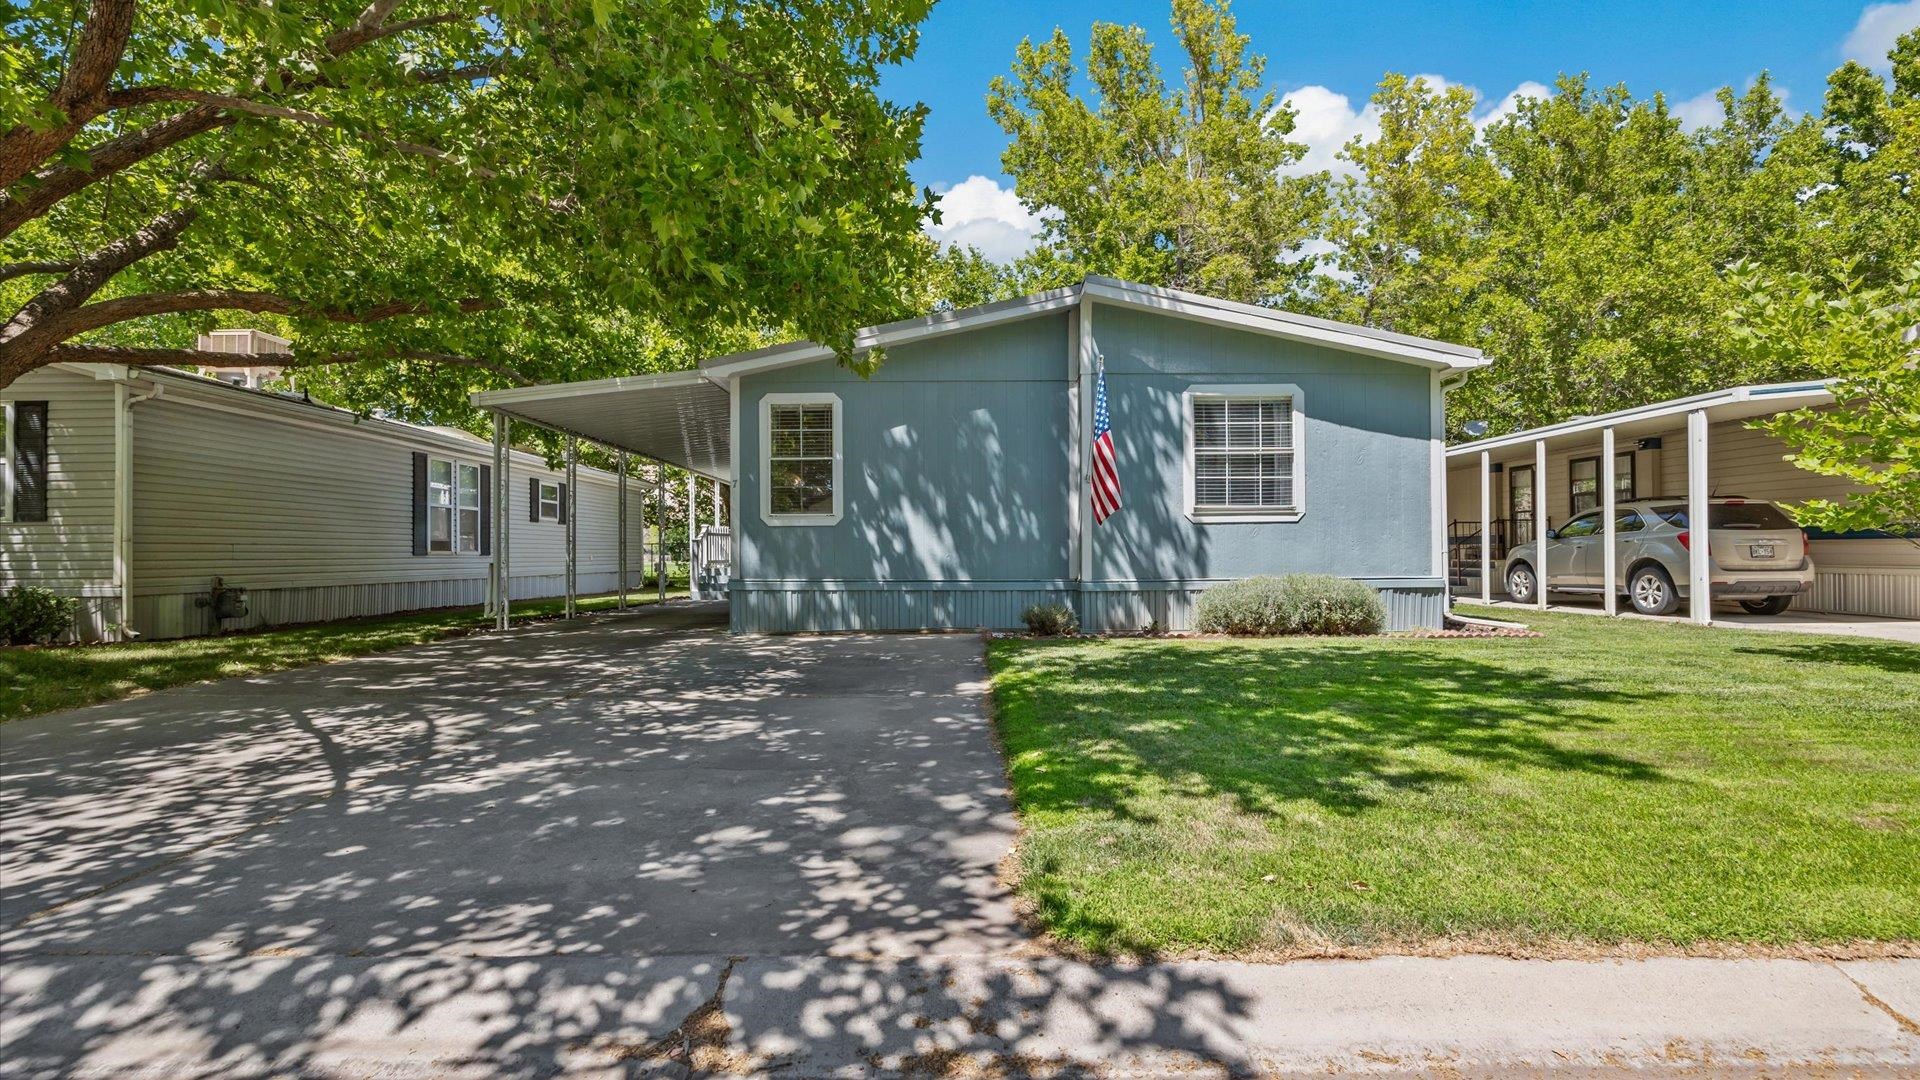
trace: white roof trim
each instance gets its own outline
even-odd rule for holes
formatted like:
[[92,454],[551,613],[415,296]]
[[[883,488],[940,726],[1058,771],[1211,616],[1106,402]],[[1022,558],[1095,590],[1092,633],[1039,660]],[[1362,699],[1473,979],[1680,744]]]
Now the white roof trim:
[[1658,402],[1590,417],[1583,417],[1503,435],[1455,445],[1447,449],[1447,457],[1454,457],[1529,444],[1536,441],[1588,433],[1606,428],[1700,410],[1770,398],[1806,398],[1782,406],[1782,411],[1834,400],[1831,391],[1835,379],[1741,386]]
[[510,405],[532,401],[545,401],[633,390],[666,389],[716,381],[700,371],[677,371],[660,374],[615,377],[596,380],[534,385],[471,393],[471,401],[478,407],[510,410]]
[[1289,339],[1389,359],[1415,362],[1446,370],[1473,370],[1492,363],[1480,350],[1456,344],[1209,297],[1202,295],[1097,276],[1087,278],[1082,287],[1087,295],[1101,301]]
[[[1104,277],[1090,276],[1081,284],[1011,300],[865,328],[855,334],[855,351],[888,347],[938,335],[1015,321],[1073,307],[1085,296],[1104,303],[1167,314],[1378,357],[1416,363],[1443,370],[1467,371],[1487,366],[1492,360],[1470,347]],[[833,350],[814,342],[802,341],[713,358],[702,363],[701,370],[716,379],[778,369],[833,358]]]

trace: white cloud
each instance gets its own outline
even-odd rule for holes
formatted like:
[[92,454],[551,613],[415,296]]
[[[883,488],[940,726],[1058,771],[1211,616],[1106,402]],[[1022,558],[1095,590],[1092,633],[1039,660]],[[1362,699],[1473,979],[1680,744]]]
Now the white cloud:
[[1920,0],[1904,0],[1900,2],[1870,4],[1864,8],[1856,24],[1841,48],[1847,59],[1857,60],[1877,70],[1884,71],[1889,69],[1888,54],[1898,37],[1909,30],[1920,27]]
[[928,224],[924,231],[938,242],[974,246],[990,259],[1001,262],[1012,261],[1031,249],[1041,227],[1042,215],[1029,211],[1013,191],[1002,187],[994,178],[973,174],[960,183],[939,191],[938,203],[942,220],[938,225]]
[[1726,117],[1725,110],[1717,98],[1718,90],[1707,91],[1685,100],[1669,104],[1669,113],[1678,120],[1686,131],[1695,131],[1718,126]]
[[[1336,157],[1341,149],[1356,136],[1368,141],[1378,136],[1380,128],[1380,110],[1370,102],[1357,110],[1349,97],[1321,85],[1309,85],[1288,93],[1283,100],[1297,113],[1292,139],[1307,144],[1308,152],[1301,160],[1281,170],[1286,175],[1301,175],[1325,169],[1338,176],[1353,173],[1353,165]],[[1475,114],[1475,127],[1480,130],[1514,112],[1523,97],[1550,97],[1552,89],[1535,81],[1523,81],[1491,108]],[[1464,84],[1430,73],[1413,76],[1437,91]],[[1485,99],[1477,88],[1466,86],[1477,105]]]

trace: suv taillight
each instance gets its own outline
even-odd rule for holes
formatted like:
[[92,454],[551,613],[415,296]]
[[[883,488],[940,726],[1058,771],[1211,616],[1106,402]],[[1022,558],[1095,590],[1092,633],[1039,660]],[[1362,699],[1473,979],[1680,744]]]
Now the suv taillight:
[[1684,530],[1678,533],[1677,538],[1684,549],[1690,550],[1690,532]]
[[1803,557],[1810,553],[1810,538],[1808,534],[1805,530],[1801,530],[1800,535],[1802,542],[1802,551]]

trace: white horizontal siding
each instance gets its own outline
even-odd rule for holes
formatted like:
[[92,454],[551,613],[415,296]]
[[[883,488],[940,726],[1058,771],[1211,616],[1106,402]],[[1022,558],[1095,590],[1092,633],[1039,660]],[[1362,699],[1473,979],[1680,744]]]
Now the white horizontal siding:
[[30,372],[0,392],[0,401],[48,401],[48,521],[0,524],[0,588],[22,583],[47,587],[68,595],[107,596],[114,595],[114,385],[73,371],[54,368]]
[[[436,439],[413,446],[386,433],[290,422],[275,412],[249,413],[199,407],[185,394],[145,401],[133,410],[133,573],[136,629],[155,638],[208,632],[207,613],[193,602],[205,595],[214,576],[249,590],[249,617],[226,624],[231,629],[481,603],[486,597],[489,556],[413,553],[412,455],[416,450],[477,465],[491,465],[491,447],[476,441],[469,452],[451,453]],[[528,477],[559,481],[563,474],[517,459],[508,480],[512,586],[516,599],[557,595],[564,591],[564,527],[555,521],[529,522]],[[583,594],[616,587],[618,485],[611,475],[583,468],[579,475],[579,585]],[[629,583],[637,586],[645,568],[644,490],[629,481]]]

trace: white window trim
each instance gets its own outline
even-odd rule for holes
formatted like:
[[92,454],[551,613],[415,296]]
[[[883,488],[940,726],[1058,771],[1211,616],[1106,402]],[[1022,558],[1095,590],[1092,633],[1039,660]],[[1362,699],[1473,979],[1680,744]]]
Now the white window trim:
[[[460,476],[463,468],[472,468],[475,473],[475,492],[481,495],[484,503],[484,484],[479,481],[480,468],[478,464],[451,457],[440,457],[429,455],[427,461],[427,526],[428,530],[427,553],[428,557],[476,557],[480,552],[478,532],[474,550],[466,551],[460,550],[460,515],[463,508],[460,504]],[[449,510],[449,548],[437,551],[432,545],[432,513],[438,507],[432,500],[433,468],[436,463],[447,463],[450,467],[449,504],[444,508]],[[481,510],[480,533],[486,529],[485,512]]]
[[[842,520],[844,509],[843,413],[841,399],[834,393],[771,393],[761,396],[759,406],[759,499],[761,520],[769,526],[822,526],[838,524]],[[774,405],[823,405],[831,405],[833,431],[832,512],[824,514],[775,514],[771,508],[771,413]]]
[[14,441],[14,401],[0,402],[0,426],[4,426],[4,436],[0,438],[0,523],[11,523],[13,519]]
[[[560,481],[539,480],[536,510],[539,521],[558,521],[561,504]],[[553,512],[549,515],[546,493],[549,488],[553,491]]]
[[[1297,522],[1305,516],[1306,506],[1305,472],[1307,411],[1302,390],[1296,384],[1196,384],[1184,390],[1182,404],[1185,450],[1183,464],[1184,503],[1186,516],[1197,523]],[[1199,398],[1269,398],[1286,397],[1291,400],[1292,426],[1292,474],[1294,507],[1265,510],[1237,508],[1219,510],[1200,508],[1196,504],[1194,479],[1196,467],[1194,403]]]

